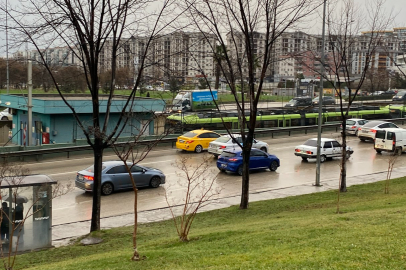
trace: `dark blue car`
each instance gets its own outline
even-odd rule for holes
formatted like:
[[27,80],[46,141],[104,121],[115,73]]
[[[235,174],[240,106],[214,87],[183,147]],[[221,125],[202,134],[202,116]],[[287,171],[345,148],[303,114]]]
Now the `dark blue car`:
[[[230,150],[224,151],[220,156],[217,161],[217,166],[219,170],[223,172],[228,171],[237,173],[241,176],[243,171],[242,166],[243,162],[242,151],[241,149],[237,150]],[[252,149],[250,156],[250,170],[267,169],[274,171],[280,166],[280,162],[278,158],[274,155],[272,155],[257,149]]]

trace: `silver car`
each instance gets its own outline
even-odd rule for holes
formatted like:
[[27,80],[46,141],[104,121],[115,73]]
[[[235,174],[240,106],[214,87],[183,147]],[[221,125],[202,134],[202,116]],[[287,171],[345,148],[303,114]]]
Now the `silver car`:
[[[107,161],[102,163],[102,175],[101,186],[103,195],[109,195],[115,191],[132,188],[132,182],[130,176],[125,167],[124,163],[121,161]],[[160,170],[139,165],[133,165],[131,172],[137,187],[144,187],[148,186],[156,188],[165,183],[166,176]],[[75,182],[75,186],[81,189],[89,192],[93,191],[94,171],[94,166],[92,165],[86,169],[78,172]]]
[[364,125],[368,122],[368,120],[355,118],[351,118],[346,120],[346,126],[345,130],[347,134],[354,134],[352,135],[358,136],[358,132],[360,127]]
[[358,138],[362,141],[369,140],[374,140],[375,138],[376,131],[385,128],[399,128],[398,126],[390,122],[388,122],[377,120],[373,120],[375,121],[370,121],[358,129],[358,135],[357,133]]
[[[242,138],[240,134],[232,134],[232,137],[229,135],[222,136],[211,142],[210,142],[208,150],[209,153],[212,154],[217,157],[221,155],[224,150],[230,150],[239,149],[237,142],[241,144],[242,142]],[[265,142],[254,139],[252,147],[255,148],[259,149],[267,153],[269,149],[269,145]]]

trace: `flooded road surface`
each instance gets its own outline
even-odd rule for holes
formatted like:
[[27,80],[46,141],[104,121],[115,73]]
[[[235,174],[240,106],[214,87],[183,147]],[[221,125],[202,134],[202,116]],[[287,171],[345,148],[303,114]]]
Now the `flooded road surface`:
[[[316,159],[303,162],[301,158],[294,155],[294,148],[310,138],[317,137],[316,133],[297,135],[293,137],[257,138],[267,142],[270,146],[270,153],[275,155],[281,160],[281,165],[275,173],[267,170],[250,173],[250,192],[287,187],[315,182]],[[169,147],[160,147],[150,153],[146,159],[140,164],[161,169],[167,176],[166,184],[155,189],[149,188],[140,189],[138,193],[138,210],[142,211],[167,207],[165,192],[174,204],[181,203],[184,197],[187,181],[178,174],[182,171],[174,167],[173,162],[187,156],[189,164],[198,164],[202,162],[202,156],[208,153],[199,154],[180,151]],[[391,157],[390,153],[377,154],[373,148],[373,142],[361,142],[357,137],[349,136],[347,140],[349,145],[354,149],[354,153],[347,163],[347,177],[374,173],[388,170],[388,162]],[[74,187],[73,190],[59,198],[53,200],[53,225],[91,219],[92,195]],[[90,166],[94,160],[90,155],[73,158],[25,164],[34,173],[46,174],[63,184],[74,183],[76,172]],[[130,190],[114,193],[109,196],[102,196],[101,217],[108,217],[133,212],[134,204],[134,193]],[[224,197],[240,195],[241,191],[241,177],[231,173],[221,173],[216,167],[216,158],[210,158],[210,168],[208,172],[214,180],[213,188],[221,191],[219,196]],[[339,179],[340,167],[340,159],[336,158],[321,164],[321,184],[326,180],[337,179],[337,188]],[[406,153],[397,158],[394,167],[406,167]],[[323,133],[322,137],[339,139],[339,133],[332,133]],[[119,160],[114,155],[106,154],[104,160]]]

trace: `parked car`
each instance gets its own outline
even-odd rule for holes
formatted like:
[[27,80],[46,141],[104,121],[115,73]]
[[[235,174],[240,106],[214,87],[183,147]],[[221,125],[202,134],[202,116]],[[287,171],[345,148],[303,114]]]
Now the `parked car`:
[[369,120],[355,118],[351,118],[346,120],[346,127],[345,129],[346,133],[355,135],[356,136],[358,135],[358,131],[361,126],[365,125],[368,121]]
[[[237,142],[241,144],[242,144],[242,136],[239,134],[232,134],[232,137],[229,135],[222,136],[218,138],[209,144],[208,152],[213,155],[217,157],[224,151],[226,150],[233,149],[240,149],[237,143]],[[259,149],[267,153],[269,149],[269,145],[265,142],[254,139],[253,142],[253,146],[251,147]]]
[[[103,195],[109,195],[118,190],[128,189],[132,189],[132,182],[130,176],[125,167],[123,161],[107,161],[102,163],[102,172],[101,189]],[[143,166],[136,164],[130,169],[136,183],[137,188],[150,186],[151,187],[156,188],[165,183],[166,177],[162,171],[152,168]],[[94,165],[78,172],[75,181],[75,186],[88,192],[93,191],[94,173]],[[133,164],[127,164],[130,166]]]
[[[322,105],[335,105],[336,101],[335,103],[335,98],[331,96],[323,96],[323,101]],[[318,105],[319,103],[319,97],[317,97],[312,100],[313,104],[314,105]]]
[[392,101],[405,101],[406,99],[406,91],[399,91],[394,97],[393,95]]
[[388,91],[384,91],[381,95],[388,96],[392,96],[396,95],[397,92],[394,90],[386,90]]
[[399,155],[406,150],[406,129],[398,128],[384,128],[386,129],[377,130],[376,133],[374,143],[374,148],[378,154],[382,152],[382,151],[395,152]]
[[201,130],[195,130],[188,132],[177,138],[176,147],[176,148],[187,151],[193,151],[197,153],[199,153],[203,151],[203,150],[207,150],[209,146],[209,143],[215,140],[221,136],[221,135],[209,130],[199,129]]
[[[243,170],[243,158],[241,149],[237,149],[233,150],[231,149],[222,152],[217,161],[217,168],[222,172],[230,171],[238,174],[242,176]],[[271,171],[275,171],[280,165],[280,160],[274,155],[272,155],[258,149],[252,148],[250,155],[250,162],[249,166],[250,170],[268,169]]]
[[[320,158],[320,162],[322,163],[331,158],[336,157],[341,157],[343,148],[341,144],[337,140],[333,139],[325,138],[321,138]],[[294,154],[301,157],[303,161],[307,161],[310,158],[317,158],[317,138],[313,138],[308,140],[303,144],[295,147],[295,151]],[[348,159],[354,151],[351,147],[347,146],[346,149],[346,158]]]
[[9,109],[7,108],[1,111],[0,112],[0,120],[12,120],[12,116],[9,112]]
[[382,91],[376,91],[371,94],[373,96],[377,96],[382,95],[386,92]]
[[390,122],[388,122],[377,120],[373,120],[375,121],[370,121],[358,129],[358,135],[357,133],[358,138],[362,141],[369,140],[374,140],[376,131],[385,128],[399,128],[398,126]]
[[296,97],[292,99],[286,104],[285,103],[285,107],[305,107],[310,106],[314,103],[312,103],[312,99],[309,97]]

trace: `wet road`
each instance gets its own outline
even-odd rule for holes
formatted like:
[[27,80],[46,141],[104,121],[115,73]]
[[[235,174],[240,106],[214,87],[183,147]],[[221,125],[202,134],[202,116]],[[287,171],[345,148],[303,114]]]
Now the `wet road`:
[[[281,165],[276,172],[264,171],[250,173],[250,192],[285,187],[307,183],[313,183],[315,179],[316,160],[309,160],[309,162],[302,162],[302,158],[294,156],[294,150],[295,146],[303,143],[306,139],[316,137],[316,133],[292,137],[258,138],[270,144],[270,152],[280,158]],[[171,200],[180,202],[185,188],[178,183],[183,181],[176,175],[176,170],[173,166],[173,162],[182,157],[188,157],[192,163],[198,164],[201,160],[203,154],[188,153],[167,147],[161,147],[150,153],[146,159],[140,164],[161,169],[167,176],[167,183],[156,189],[145,188],[139,190],[139,203],[138,207],[140,211],[166,207],[165,192],[167,191]],[[354,153],[347,163],[347,176],[354,176],[386,171],[388,167],[389,154],[376,154],[372,142],[360,142],[357,137],[348,136],[348,145],[354,148]],[[74,187],[72,191],[53,201],[53,225],[78,221],[89,220],[91,216],[92,195]],[[38,162],[25,164],[34,173],[48,174],[54,179],[63,184],[74,183],[76,172],[91,165],[93,160],[91,156],[81,156],[74,159],[66,159]],[[101,217],[106,217],[133,212],[133,191],[125,191],[102,197]],[[215,179],[215,188],[221,188],[220,197],[239,195],[241,190],[241,176],[229,173],[220,173],[215,166],[216,159],[210,159],[213,169],[211,173]],[[340,159],[334,159],[331,161],[327,161],[321,165],[321,180],[337,179],[338,186]],[[406,153],[396,160],[395,167],[406,167]],[[323,137],[339,139],[339,133],[323,133]],[[119,160],[113,155],[106,155],[104,160]]]

